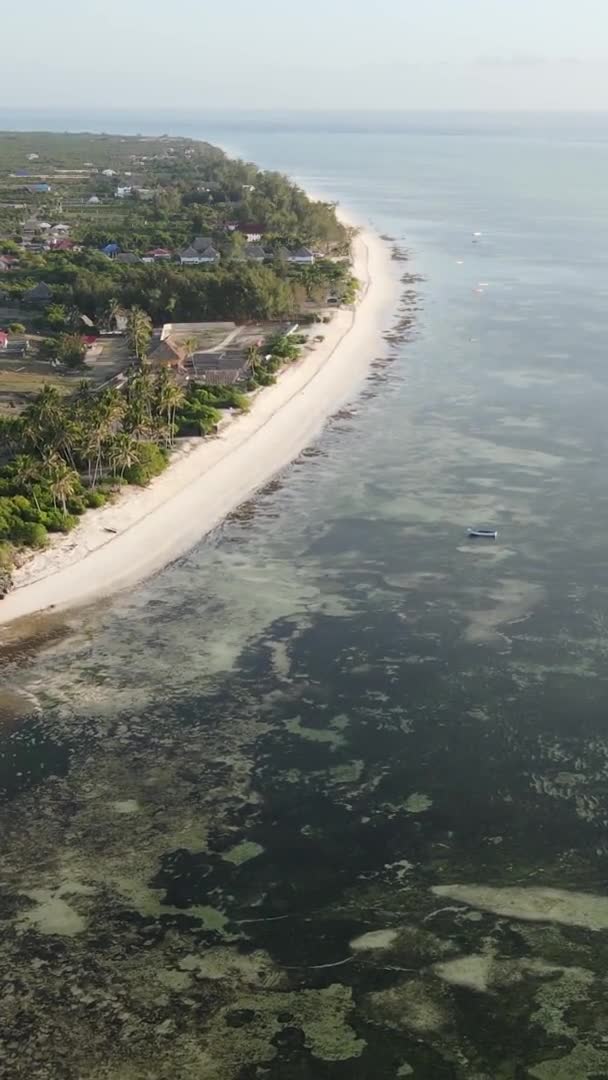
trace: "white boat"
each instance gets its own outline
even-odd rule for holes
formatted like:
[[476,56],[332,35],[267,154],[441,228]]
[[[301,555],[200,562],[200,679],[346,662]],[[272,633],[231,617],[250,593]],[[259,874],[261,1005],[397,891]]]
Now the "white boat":
[[469,527],[467,531],[469,537],[472,538],[497,539],[498,531],[490,528],[475,528]]

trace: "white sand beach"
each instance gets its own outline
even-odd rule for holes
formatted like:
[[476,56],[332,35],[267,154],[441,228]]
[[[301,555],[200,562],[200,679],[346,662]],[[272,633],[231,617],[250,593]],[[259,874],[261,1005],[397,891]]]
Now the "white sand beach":
[[276,384],[257,393],[250,412],[229,421],[215,439],[193,440],[177,452],[171,466],[146,489],[127,488],[111,506],[88,512],[69,535],[58,538],[16,571],[14,589],[0,603],[0,624],[52,608],[58,610],[89,602],[148,577],[191,548],[239,505],[297,456],[318,433],[327,417],[355,393],[374,359],[384,347],[382,336],[397,298],[397,281],[387,245],[371,232],[361,230],[354,242],[354,272],[363,286],[355,310],[338,310],[330,323],[310,328],[310,338],[322,333],[325,339],[279,376]]

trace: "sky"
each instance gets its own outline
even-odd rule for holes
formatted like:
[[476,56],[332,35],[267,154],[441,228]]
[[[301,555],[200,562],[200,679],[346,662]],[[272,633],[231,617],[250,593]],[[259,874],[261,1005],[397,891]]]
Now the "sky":
[[579,109],[608,110],[608,0],[302,0],[163,0],[31,0],[27,3],[3,5],[0,107],[192,108],[405,109]]

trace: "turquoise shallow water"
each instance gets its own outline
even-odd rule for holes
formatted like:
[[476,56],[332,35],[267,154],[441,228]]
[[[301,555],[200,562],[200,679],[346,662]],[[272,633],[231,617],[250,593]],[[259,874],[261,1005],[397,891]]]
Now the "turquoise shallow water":
[[[2,1020],[11,1075],[34,1077],[358,1078],[594,1078],[608,1075],[606,1011],[608,752],[605,703],[608,647],[605,324],[608,229],[606,124],[602,119],[507,125],[490,121],[344,122],[199,121],[173,119],[171,130],[207,137],[338,199],[409,252],[403,294],[414,325],[390,342],[353,407],[336,415],[313,447],[195,551],[137,590],[50,630],[34,650],[5,656],[6,687],[27,689],[25,704],[7,698],[1,753],[3,970],[12,972]],[[465,527],[483,521],[500,529],[496,545],[471,545]],[[153,118],[123,118],[124,129],[153,130]]]

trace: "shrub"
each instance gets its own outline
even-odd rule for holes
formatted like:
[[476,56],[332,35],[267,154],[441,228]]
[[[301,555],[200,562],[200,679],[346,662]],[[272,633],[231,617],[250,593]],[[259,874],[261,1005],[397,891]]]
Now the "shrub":
[[45,511],[43,523],[49,532],[65,532],[65,516],[61,510],[53,508]]
[[13,529],[13,535],[16,540],[24,545],[34,548],[41,548],[47,545],[48,535],[46,528],[41,523],[25,522],[21,522]]
[[9,542],[0,542],[0,571],[5,570],[9,570],[12,568],[14,560],[14,548]]
[[276,376],[270,372],[258,371],[255,376],[255,382],[260,386],[268,386],[272,385],[276,383]]
[[75,515],[79,515],[84,513],[87,507],[86,503],[84,498],[78,495],[73,495],[66,499],[66,504],[69,514]]
[[[34,508],[28,498],[22,495],[14,495],[11,500],[12,504],[16,512],[21,516],[25,515]],[[31,518],[28,520],[36,520]]]
[[124,472],[128,483],[140,486],[146,486],[152,478],[160,474],[166,467],[168,459],[166,452],[153,443],[142,442],[138,446],[139,461]]
[[18,322],[13,322],[9,324],[8,329],[11,334],[24,334],[26,331],[26,327],[22,323]]
[[89,508],[100,508],[105,505],[107,498],[105,493],[100,490],[93,490],[86,493],[85,498],[86,506]]

